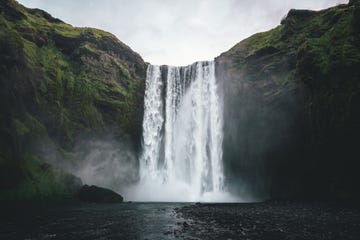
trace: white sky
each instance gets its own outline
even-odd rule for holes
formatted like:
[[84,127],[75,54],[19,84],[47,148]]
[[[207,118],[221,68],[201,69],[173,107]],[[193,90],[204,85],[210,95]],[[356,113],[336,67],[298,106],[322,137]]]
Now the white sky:
[[268,30],[278,25],[285,14],[292,8],[317,10],[343,3],[348,3],[348,0],[63,0],[59,1],[51,0],[17,0],[29,8],[40,8],[50,13],[51,15],[75,26],[83,26],[99,28],[112,33],[138,53],[147,61],[154,64],[186,65],[199,60],[210,60],[224,52],[243,39],[257,32]]

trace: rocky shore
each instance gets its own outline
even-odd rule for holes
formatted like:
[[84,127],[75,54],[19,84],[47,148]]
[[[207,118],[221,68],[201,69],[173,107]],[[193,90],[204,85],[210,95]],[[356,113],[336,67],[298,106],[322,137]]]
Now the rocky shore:
[[196,204],[176,209],[175,210],[180,217],[187,220],[183,222],[181,230],[173,234],[181,236],[182,235],[191,236],[191,239],[229,239],[274,240],[312,240],[317,239],[352,240],[359,239],[360,235],[360,207],[354,205],[334,203],[305,203],[283,202],[267,202],[263,203],[233,204]]

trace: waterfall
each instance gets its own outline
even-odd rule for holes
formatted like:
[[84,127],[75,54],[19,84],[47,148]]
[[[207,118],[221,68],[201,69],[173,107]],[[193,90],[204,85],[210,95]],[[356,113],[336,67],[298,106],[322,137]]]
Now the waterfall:
[[138,200],[165,201],[188,201],[213,200],[215,196],[224,194],[224,178],[222,158],[223,123],[222,108],[215,76],[215,65],[213,61],[203,61],[185,67],[163,66],[149,65],[147,71],[144,105],[143,134],[143,151],[140,161],[140,191],[146,192],[146,196],[138,197]]

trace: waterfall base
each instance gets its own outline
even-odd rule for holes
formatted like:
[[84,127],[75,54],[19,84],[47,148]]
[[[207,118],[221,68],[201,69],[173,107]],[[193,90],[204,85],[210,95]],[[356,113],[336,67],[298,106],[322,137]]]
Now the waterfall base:
[[127,189],[122,193],[126,196],[126,200],[141,202],[145,201],[148,202],[211,202],[224,203],[241,202],[245,202],[240,198],[235,196],[226,191],[217,191],[207,192],[199,195],[198,192],[194,191],[193,187],[186,184],[180,181],[176,181],[165,183],[163,183],[162,178],[156,179],[142,179],[138,184]]
[[234,201],[225,190],[222,156],[223,123],[222,102],[219,96],[215,75],[215,65],[213,61],[207,62],[198,62],[185,67],[161,66],[149,65],[147,72],[143,126],[143,153],[140,159],[140,183],[129,194],[134,200],[145,201],[179,201],[183,202],[200,201],[215,201],[222,202],[230,200]]

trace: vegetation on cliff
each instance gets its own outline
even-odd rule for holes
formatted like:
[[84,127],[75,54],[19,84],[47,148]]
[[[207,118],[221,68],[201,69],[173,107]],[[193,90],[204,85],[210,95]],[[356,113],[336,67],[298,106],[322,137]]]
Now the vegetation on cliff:
[[28,9],[13,0],[0,1],[0,150],[0,189],[14,189],[23,184],[29,184],[28,171],[36,178],[44,173],[37,167],[30,170],[26,167],[28,162],[36,164],[35,158],[44,158],[39,152],[52,146],[55,150],[57,159],[61,161],[69,156],[78,138],[95,136],[110,132],[115,135],[126,136],[135,144],[139,145],[142,119],[144,83],[146,66],[141,57],[111,34],[100,30],[89,28],[77,28],[63,22],[38,9]]
[[[223,82],[225,105],[225,114],[228,118],[228,123],[225,127],[225,145],[224,156],[226,161],[246,177],[242,180],[249,183],[259,181],[257,188],[273,197],[337,197],[345,199],[360,195],[358,188],[359,178],[356,170],[359,166],[357,155],[357,139],[360,133],[360,83],[360,2],[355,0],[346,5],[340,5],[321,11],[291,10],[278,27],[267,32],[259,33],[241,42],[217,58],[218,76]],[[242,106],[237,112],[233,106]]]
[[[348,5],[341,5],[321,11],[291,10],[278,27],[267,32],[257,34],[241,42],[216,59],[216,73],[224,96],[224,157],[227,180],[235,184],[244,193],[248,192],[247,185],[261,197],[286,198],[312,197],[349,199],[360,196],[357,152],[360,118],[359,106],[360,100],[360,0],[351,0]],[[78,179],[48,164],[50,158],[55,158],[55,162],[74,161],[81,155],[73,151],[78,139],[98,137],[110,134],[116,139],[122,138],[136,146],[140,146],[141,126],[143,111],[144,81],[147,68],[141,57],[111,34],[97,29],[73,27],[41,10],[24,8],[14,0],[5,0],[0,2],[0,199],[38,199],[63,198],[72,194],[81,184]]]

